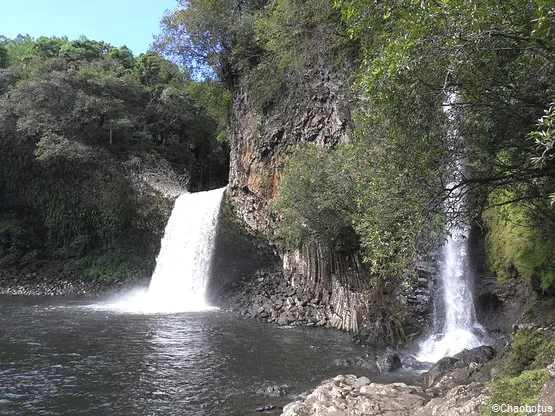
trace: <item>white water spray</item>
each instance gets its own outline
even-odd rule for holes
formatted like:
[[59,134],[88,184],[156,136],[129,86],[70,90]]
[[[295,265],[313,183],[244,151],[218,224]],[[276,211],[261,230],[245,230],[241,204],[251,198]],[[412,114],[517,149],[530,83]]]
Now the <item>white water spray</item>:
[[148,313],[164,313],[198,311],[211,308],[206,302],[205,295],[206,286],[212,260],[214,241],[217,229],[218,215],[222,197],[225,187],[211,191],[183,194],[177,198],[162,239],[160,252],[157,258],[156,265],[149,288],[147,292],[133,293],[115,303],[106,304],[102,306],[129,312]]
[[[421,346],[417,359],[426,362],[435,362],[444,357],[454,355],[462,350],[476,347],[484,344],[484,328],[477,322],[470,282],[472,275],[468,257],[468,245],[469,227],[466,223],[454,226],[443,247],[441,263],[440,276],[442,287],[442,299],[444,312],[443,327],[439,328],[441,323],[439,317],[435,316],[435,333],[428,338]],[[455,184],[461,180],[461,173],[464,169],[461,160],[456,160],[454,164],[453,181],[450,185],[451,189],[450,196],[446,202],[446,206],[457,212],[461,212],[466,200]],[[451,123],[451,127],[448,133],[450,141],[455,143],[453,149],[461,139],[456,126],[456,115],[453,106],[457,101],[456,93],[449,94],[445,109],[446,114]]]

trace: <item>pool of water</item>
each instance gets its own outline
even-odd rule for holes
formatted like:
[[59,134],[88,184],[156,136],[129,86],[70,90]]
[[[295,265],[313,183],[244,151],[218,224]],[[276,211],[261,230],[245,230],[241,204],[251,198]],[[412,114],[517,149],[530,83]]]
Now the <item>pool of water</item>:
[[[341,367],[336,364],[339,359],[363,353],[361,349],[352,343],[349,334],[337,331],[312,328],[283,328],[246,319],[218,310],[188,313],[158,314],[127,313],[102,307],[94,300],[63,298],[0,297],[0,415],[241,415],[253,414],[255,408],[272,404],[283,405],[292,399],[293,395],[315,386],[323,379],[347,372],[364,374],[364,370]],[[266,392],[269,387],[287,385],[290,395],[286,397],[274,396]]]

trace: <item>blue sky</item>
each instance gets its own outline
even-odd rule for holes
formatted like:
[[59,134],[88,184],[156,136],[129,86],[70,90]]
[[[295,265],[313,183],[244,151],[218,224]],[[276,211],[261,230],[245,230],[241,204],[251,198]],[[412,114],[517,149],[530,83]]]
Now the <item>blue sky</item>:
[[28,34],[34,38],[41,36],[66,36],[71,40],[83,35],[92,40],[105,41],[115,46],[127,45],[136,56],[146,51],[153,40],[153,35],[160,33],[159,23],[166,10],[174,10],[177,6],[177,0],[13,0],[3,2],[0,13],[0,34],[12,39],[19,34]]

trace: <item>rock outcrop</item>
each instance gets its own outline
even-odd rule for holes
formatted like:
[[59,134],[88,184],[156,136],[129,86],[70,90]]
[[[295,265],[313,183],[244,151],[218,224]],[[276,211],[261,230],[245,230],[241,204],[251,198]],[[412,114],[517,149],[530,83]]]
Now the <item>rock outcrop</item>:
[[489,346],[481,346],[469,350],[465,349],[452,357],[445,357],[440,360],[427,372],[422,377],[422,386],[435,396],[444,394],[449,390],[461,385],[470,384],[485,364],[493,359],[496,354],[494,349]]
[[423,378],[421,387],[402,383],[380,384],[371,382],[368,378],[351,375],[340,375],[330,380],[326,380],[310,393],[305,393],[296,401],[285,406],[281,416],[304,416],[309,415],[328,416],[353,416],[357,415],[374,416],[429,416],[440,415],[444,416],[479,415],[489,400],[490,392],[483,381],[477,375],[482,367],[496,355],[491,347],[482,346],[469,350],[465,350],[454,357],[445,358],[436,364]]
[[259,270],[253,276],[249,275],[242,279],[231,281],[221,289],[220,296],[215,299],[216,303],[230,310],[264,322],[273,323],[283,326],[300,326],[298,325],[325,327],[333,327],[333,323],[339,318],[330,305],[318,298],[314,298],[310,292],[301,288],[292,286],[283,276],[282,272]]
[[238,214],[252,229],[260,232],[272,241],[275,220],[267,209],[268,204],[275,194],[282,175],[285,160],[295,145],[309,142],[324,146],[330,146],[349,141],[351,129],[351,112],[352,104],[346,81],[349,75],[349,70],[336,71],[324,65],[307,73],[303,79],[298,81],[298,85],[289,85],[283,96],[272,108],[264,112],[255,110],[244,88],[238,88],[235,92],[230,123],[230,141],[231,153],[230,157],[229,196]]
[[[238,88],[235,93],[232,111],[230,134],[231,155],[228,194],[237,216],[253,232],[265,237],[269,245],[273,244],[276,219],[268,207],[275,195],[283,173],[284,163],[294,146],[303,143],[314,143],[320,146],[329,147],[350,141],[352,124],[351,117],[352,102],[348,88],[349,68],[333,69],[323,62],[321,66],[310,71],[294,85],[289,85],[283,95],[273,107],[264,111],[255,110],[245,89]],[[357,255],[343,256],[328,252],[315,245],[298,250],[281,252],[283,275],[294,289],[303,288],[309,297],[318,299],[334,311],[334,316],[329,319],[330,326],[357,332],[370,302],[366,285],[368,277]]]
[[296,401],[285,406],[281,416],[317,415],[322,416],[351,416],[363,414],[369,416],[413,416],[417,410],[424,406],[430,399],[424,392],[422,388],[414,386],[409,386],[403,383],[394,383],[385,385],[373,383],[366,377],[359,378],[354,375],[339,375],[333,379],[325,381],[302,400]]

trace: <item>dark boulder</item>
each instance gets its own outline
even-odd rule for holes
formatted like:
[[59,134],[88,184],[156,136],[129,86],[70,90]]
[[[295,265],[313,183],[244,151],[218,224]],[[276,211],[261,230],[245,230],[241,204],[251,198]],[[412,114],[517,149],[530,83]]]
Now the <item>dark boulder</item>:
[[399,369],[402,367],[402,363],[397,353],[391,352],[387,352],[376,357],[376,363],[378,368],[380,372],[391,372]]
[[472,364],[470,363],[484,364],[488,362],[494,358],[496,354],[495,350],[490,346],[483,345],[483,346],[476,347],[471,349],[465,349],[452,357],[460,361],[458,363],[466,366]]
[[424,388],[429,388],[433,386],[442,378],[447,374],[453,370],[455,365],[459,360],[453,357],[444,357],[437,362],[429,371],[423,374],[422,379],[422,384]]

